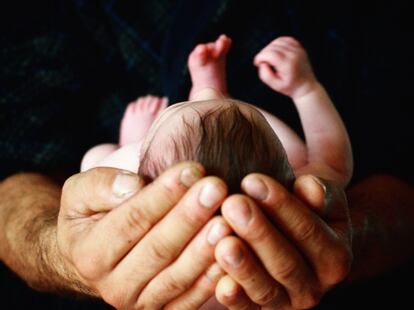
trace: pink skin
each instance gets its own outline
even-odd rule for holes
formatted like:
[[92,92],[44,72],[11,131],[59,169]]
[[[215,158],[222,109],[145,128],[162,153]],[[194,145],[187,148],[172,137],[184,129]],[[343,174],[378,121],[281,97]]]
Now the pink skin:
[[[231,39],[222,34],[215,42],[197,45],[190,55],[188,61],[188,65],[193,85],[189,96],[190,100],[194,100],[197,93],[202,90],[210,88],[225,96],[227,95],[227,88],[225,74],[226,57],[231,45]],[[120,146],[141,141],[146,135],[153,122],[162,111],[167,107],[168,99],[152,96],[146,96],[139,98],[128,105],[121,123],[120,136]]]
[[122,119],[120,129],[120,139],[119,144],[122,146],[141,141],[145,136],[148,130],[157,116],[167,107],[168,99],[149,95],[140,98],[130,103],[127,108]]
[[[267,178],[267,188],[273,188],[272,198],[261,202],[258,209],[250,198],[249,207],[254,220],[250,220],[248,228],[234,220],[229,210],[239,210],[241,199],[249,199],[240,195],[228,198],[222,209],[223,215],[238,237],[226,238],[218,242],[215,253],[217,262],[228,275],[218,282],[209,280],[209,287],[197,284],[170,305],[170,309],[180,308],[191,301],[200,304],[216,289],[216,296],[223,305],[231,309],[244,309],[254,307],[253,303],[263,305],[262,309],[292,309],[292,304],[301,309],[314,306],[317,302],[319,290],[324,291],[343,279],[348,266],[346,253],[347,235],[341,236],[349,230],[342,227],[348,223],[345,216],[338,221],[335,214],[335,226],[330,227],[304,206],[298,205],[294,208],[284,208],[294,213],[287,213],[280,207],[286,204],[280,197],[287,197],[280,185]],[[294,160],[298,174],[309,173],[333,180],[339,179],[331,167],[338,159],[332,154],[336,149],[340,155],[351,153],[345,129],[327,93],[315,79],[305,52],[294,38],[281,37],[273,41],[256,56],[254,62],[258,69],[260,79],[271,88],[292,98],[301,116],[308,145],[304,144],[290,128],[275,117],[262,111],[271,126],[281,139],[289,153],[304,154]],[[151,148],[161,147],[169,136],[161,133],[178,129],[184,114],[189,118],[198,110],[207,109],[219,99],[228,97],[225,73],[226,57],[231,44],[231,40],[222,34],[215,42],[198,45],[189,56],[188,65],[193,85],[190,95],[190,101],[173,105],[159,114],[166,107],[161,98],[147,96],[130,105],[122,122],[120,143],[122,147],[110,154],[110,150],[119,146],[102,145],[95,148],[105,151],[108,157],[94,166],[100,165],[136,171],[139,164],[136,154],[155,138],[159,139]],[[243,250],[246,258],[240,268],[228,265],[224,256],[235,255]],[[190,259],[183,272],[177,273],[178,279],[181,275],[189,281],[194,269]],[[285,247],[271,221],[282,223],[276,228],[285,230],[287,238]],[[331,264],[325,262],[318,255],[325,252],[328,247],[335,261]],[[216,299],[212,298],[201,309],[221,309]],[[308,226],[317,229],[315,233],[305,240],[301,229]],[[285,276],[277,270],[286,270],[285,264],[290,261],[290,266],[300,266]],[[269,221],[261,212],[262,208],[273,212]],[[101,151],[98,157],[95,153],[90,156],[96,164],[98,158],[104,158]],[[292,219],[306,219],[308,224],[296,223]],[[248,104],[241,104],[244,109],[253,108]],[[266,182],[266,176],[260,176],[262,183]],[[246,193],[254,197],[247,188],[243,188]],[[310,265],[302,257],[309,258]],[[268,293],[276,292],[276,298]],[[263,232],[255,237],[254,232]],[[312,264],[316,270],[308,269]],[[352,157],[346,161],[352,164]],[[265,241],[259,235],[268,237]],[[229,287],[235,294],[229,294]],[[191,275],[185,275],[187,270]],[[165,151],[161,149],[154,152]],[[287,245],[292,241],[292,246]]]
[[188,61],[188,66],[193,86],[190,92],[189,99],[190,101],[195,99],[195,94],[203,89],[210,88],[220,93],[227,98],[228,93],[227,88],[225,67],[226,65],[226,57],[231,45],[231,39],[224,35],[220,35],[220,37],[214,42],[204,44],[200,44],[196,46],[189,56]]

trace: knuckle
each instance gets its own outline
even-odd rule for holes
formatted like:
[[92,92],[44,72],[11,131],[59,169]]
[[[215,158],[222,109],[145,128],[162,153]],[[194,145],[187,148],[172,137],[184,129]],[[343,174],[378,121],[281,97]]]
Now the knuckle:
[[150,297],[152,298],[139,298],[134,307],[135,310],[154,309],[161,309],[161,306],[157,304],[158,298],[154,295]]
[[135,235],[139,230],[139,233],[144,234],[149,231],[152,225],[151,224],[148,220],[148,217],[143,214],[143,209],[141,208],[132,206],[126,214],[125,221],[126,219],[126,228],[125,226],[126,231],[134,231]]
[[292,306],[296,309],[309,309],[314,307],[319,304],[320,300],[321,300],[322,296],[321,292],[314,289],[303,294],[301,294],[301,297],[297,299],[293,299],[292,302]]
[[150,291],[143,294],[139,297],[137,304],[138,309],[160,309],[170,300],[179,295],[186,290],[187,287],[173,276],[169,273],[163,275],[162,281],[157,282],[157,284]]
[[164,294],[165,296],[165,292],[169,292],[169,296],[173,295],[175,296],[182,292],[186,290],[186,285],[182,282],[178,281],[175,277],[170,274],[166,274],[165,281],[161,282],[163,283],[163,288],[157,292],[159,296],[153,296],[155,297],[159,300]]
[[64,190],[68,190],[67,189],[72,187],[74,182],[75,182],[75,180],[78,176],[78,174],[76,174],[71,176],[67,179],[66,179],[64,183],[62,189],[64,193],[66,191]]
[[159,264],[161,262],[170,261],[173,257],[174,256],[173,252],[171,248],[166,242],[154,237],[151,243],[149,244],[148,249],[148,256],[150,261],[156,262]]
[[272,51],[271,56],[271,61],[274,63],[278,63],[281,59],[285,57],[285,54],[279,51]]
[[72,200],[74,196],[73,194],[75,194],[73,192],[76,188],[75,183],[76,185],[78,178],[79,180],[79,174],[75,174],[77,175],[73,175],[67,179],[66,180],[63,185],[62,190],[62,196],[61,201],[62,199],[62,205],[66,205],[63,202]]
[[133,308],[134,310],[138,310],[153,309],[160,309],[156,307],[155,306],[144,303],[143,303],[139,301]]
[[92,281],[98,279],[103,275],[104,269],[101,264],[101,259],[98,253],[92,253],[88,252],[90,253],[85,253],[78,256],[79,258],[74,261],[75,268],[82,277],[87,280]]
[[161,192],[163,197],[169,202],[172,202],[172,196],[173,198],[176,194],[176,189],[175,184],[169,184],[165,182],[162,182],[159,187],[159,191]]
[[279,289],[275,286],[267,286],[261,293],[260,291],[256,297],[255,295],[255,299],[254,302],[260,305],[267,305],[275,301],[280,297],[280,293]]
[[123,307],[124,298],[125,298],[124,294],[119,289],[112,287],[111,288],[103,289],[101,292],[101,296],[104,301],[110,305],[113,306],[118,309]]
[[279,265],[275,272],[275,279],[279,281],[280,282],[288,282],[292,280],[293,279],[298,279],[297,274],[299,270],[297,260],[295,259],[285,259],[282,264],[279,264]]
[[293,37],[289,36],[286,36],[279,38],[287,42],[298,45],[300,44],[298,40],[297,40]]
[[282,54],[280,52],[272,50],[268,50],[263,54],[263,58],[265,61],[266,62],[272,65],[278,64]]
[[271,200],[272,205],[276,208],[280,208],[282,207],[291,205],[293,203],[291,195],[286,191],[284,190],[280,190],[278,191],[273,193]]
[[250,242],[264,242],[269,239],[270,232],[267,225],[254,225],[257,227],[252,227],[251,231],[249,236]]
[[300,242],[304,242],[310,240],[315,239],[316,236],[318,232],[318,227],[316,222],[311,220],[302,220],[298,219],[298,222],[296,226],[296,232],[297,234],[296,239]]
[[191,226],[195,227],[199,227],[203,225],[208,219],[204,211],[199,208],[194,208],[191,206],[189,206],[183,209],[182,219],[190,228]]

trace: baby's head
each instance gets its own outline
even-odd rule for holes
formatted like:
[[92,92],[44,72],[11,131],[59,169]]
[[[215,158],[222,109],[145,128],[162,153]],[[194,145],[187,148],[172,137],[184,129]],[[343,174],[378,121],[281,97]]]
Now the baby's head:
[[173,105],[166,109],[155,121],[150,129],[142,146],[139,173],[154,179],[166,169],[175,163],[185,160],[197,161],[204,166],[208,175],[214,175],[223,179],[228,184],[230,193],[240,192],[240,183],[244,176],[252,172],[263,173],[273,177],[287,187],[290,188],[294,179],[293,173],[287,159],[286,153],[279,140],[261,113],[251,105],[233,99],[221,98],[200,101],[184,102]]

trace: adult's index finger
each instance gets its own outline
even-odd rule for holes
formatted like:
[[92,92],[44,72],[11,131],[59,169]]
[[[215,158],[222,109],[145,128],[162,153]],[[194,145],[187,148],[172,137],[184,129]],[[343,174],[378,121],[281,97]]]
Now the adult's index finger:
[[91,236],[90,249],[96,250],[100,255],[100,263],[105,265],[106,268],[112,269],[122,257],[134,247],[137,242],[159,221],[172,209],[191,186],[204,176],[204,170],[202,166],[196,163],[190,162],[182,162],[169,169],[148,185],[117,208],[113,210],[96,223],[91,231],[90,238]]

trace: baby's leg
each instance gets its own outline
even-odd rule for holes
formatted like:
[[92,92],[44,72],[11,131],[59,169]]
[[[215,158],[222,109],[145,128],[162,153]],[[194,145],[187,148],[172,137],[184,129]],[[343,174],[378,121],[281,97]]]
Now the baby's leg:
[[148,130],[160,112],[165,109],[168,103],[168,99],[154,96],[139,97],[136,101],[130,103],[127,108],[122,119],[120,129],[120,146],[141,141],[145,136]]
[[197,94],[203,93],[202,99],[212,99],[218,97],[228,97],[225,66],[226,68],[226,57],[231,45],[231,39],[222,34],[216,41],[205,44],[198,44],[189,56],[188,62],[188,66],[192,82],[192,88],[189,95],[189,100],[199,100]]
[[[125,155],[128,151],[138,149],[136,146],[142,141],[153,122],[160,112],[166,108],[168,102],[166,98],[152,96],[139,97],[136,101],[129,104],[124,114],[121,124],[119,145],[113,144],[104,144],[98,145],[90,149],[84,156],[81,163],[81,172],[99,166],[122,167],[132,167],[136,165],[138,151],[131,155],[131,160],[126,160],[130,157]],[[117,163],[118,160],[122,160],[122,163]],[[125,146],[131,145],[130,148]]]

